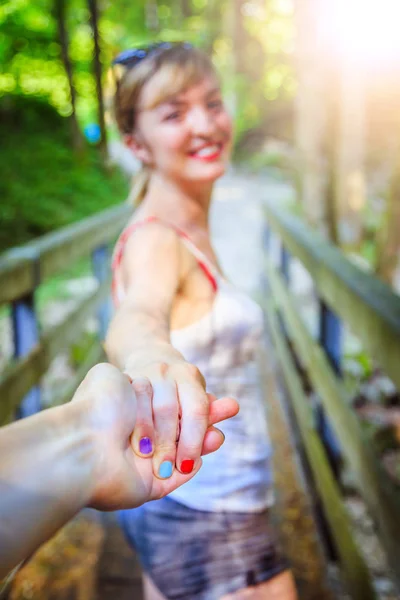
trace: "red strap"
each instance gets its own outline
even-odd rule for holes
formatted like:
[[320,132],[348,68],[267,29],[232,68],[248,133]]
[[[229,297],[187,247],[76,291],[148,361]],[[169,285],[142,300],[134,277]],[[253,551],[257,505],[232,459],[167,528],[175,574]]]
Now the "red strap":
[[[120,265],[125,245],[130,235],[136,231],[139,227],[149,224],[147,223],[158,222],[174,229],[179,236],[186,239],[192,243],[188,235],[176,226],[164,222],[154,215],[140,221],[133,223],[124,229],[117,242],[112,263],[112,269],[115,270]],[[214,292],[216,292],[218,288],[217,280],[209,268],[206,262],[195,256],[197,262],[199,266],[203,271],[211,284]]]

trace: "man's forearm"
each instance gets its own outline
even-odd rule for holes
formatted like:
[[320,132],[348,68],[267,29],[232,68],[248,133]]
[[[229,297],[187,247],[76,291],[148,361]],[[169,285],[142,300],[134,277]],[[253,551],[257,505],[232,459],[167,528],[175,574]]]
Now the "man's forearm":
[[79,425],[78,412],[81,408],[73,403],[45,411],[33,417],[14,423],[0,430],[0,579],[22,560],[26,558],[73,516],[88,502],[90,494],[89,488],[93,477],[91,469],[94,462],[92,458],[93,447],[89,432]]

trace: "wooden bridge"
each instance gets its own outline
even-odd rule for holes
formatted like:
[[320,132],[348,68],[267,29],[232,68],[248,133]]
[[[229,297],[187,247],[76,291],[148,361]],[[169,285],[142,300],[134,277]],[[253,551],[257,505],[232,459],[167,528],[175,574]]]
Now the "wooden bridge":
[[[274,461],[277,503],[274,512],[284,547],[292,562],[302,600],[349,598],[356,600],[395,599],[400,581],[400,487],[385,471],[374,440],[362,426],[354,410],[343,373],[343,340],[349,329],[359,338],[364,349],[400,390],[400,299],[386,286],[348,260],[340,251],[326,243],[289,211],[263,199],[263,194],[247,193],[254,201],[235,196],[235,179],[228,188],[219,189],[213,222],[217,250],[227,249],[221,261],[229,276],[252,272],[252,278],[245,281],[247,289],[256,294],[267,315],[269,344],[263,367],[266,400],[275,452]],[[104,357],[101,344],[110,314],[109,250],[130,214],[130,208],[124,205],[107,211],[3,254],[0,260],[0,303],[4,306],[0,318],[11,321],[13,356],[5,363],[0,381],[0,425],[44,408],[41,382],[56,356],[81,339],[90,316],[98,315],[98,338],[85,345],[84,357],[63,392],[51,398],[51,405],[68,401],[87,370]],[[17,576],[8,591],[9,598],[104,600],[141,598],[140,570],[112,516],[86,510],[49,542]],[[90,259],[97,289],[79,301],[65,318],[42,333],[36,309],[37,296],[44,285],[77,262]],[[355,499],[371,519],[371,535],[386,566],[388,584],[385,596],[375,583],[374,569],[352,515],[351,502]],[[311,292],[298,296],[298,281],[308,281]],[[241,238],[243,245],[233,247],[232,240]],[[245,228],[250,236],[241,235]],[[243,286],[244,277],[237,282]]]

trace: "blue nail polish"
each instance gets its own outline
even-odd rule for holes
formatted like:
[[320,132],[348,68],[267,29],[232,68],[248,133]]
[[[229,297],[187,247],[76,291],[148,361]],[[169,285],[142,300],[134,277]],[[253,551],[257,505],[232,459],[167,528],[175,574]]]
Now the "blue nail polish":
[[159,476],[162,478],[167,478],[171,477],[173,470],[173,465],[171,461],[165,461],[160,465],[159,470]]

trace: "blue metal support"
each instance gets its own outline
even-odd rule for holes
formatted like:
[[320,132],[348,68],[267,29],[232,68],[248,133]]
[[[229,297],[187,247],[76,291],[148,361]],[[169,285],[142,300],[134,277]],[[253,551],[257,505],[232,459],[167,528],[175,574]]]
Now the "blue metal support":
[[281,242],[280,264],[280,269],[285,281],[289,286],[290,283],[290,254]]
[[[328,359],[337,375],[341,376],[342,344],[342,325],[340,320],[332,310],[320,299],[319,342],[324,349]],[[340,469],[341,459],[341,452],[339,443],[331,425],[328,420],[321,404],[318,404],[316,408],[316,421],[317,429],[320,434],[327,452],[330,463],[335,474],[338,477]]]
[[331,364],[337,375],[341,376],[342,344],[342,327],[341,322],[333,311],[320,299],[319,305],[320,305],[319,337],[320,343],[323,347]]
[[[288,288],[290,284],[290,255],[281,241],[280,242],[280,271]],[[288,339],[287,330],[283,319],[279,311],[278,317],[283,335]]]
[[262,234],[262,245],[263,249],[266,253],[270,251],[271,241],[271,229],[268,223],[266,222],[265,222]]
[[[107,245],[101,245],[92,252],[92,262],[93,272],[100,285],[109,278],[110,268],[110,252]],[[99,336],[100,340],[104,340],[111,317],[112,311],[111,294],[100,306],[97,313],[99,324]]]
[[[39,341],[39,328],[35,312],[34,299],[34,294],[32,293],[12,303],[12,321],[14,348],[14,358],[18,358],[27,354]],[[17,418],[23,418],[35,414],[41,410],[41,392],[39,386],[34,386],[24,398],[17,412]]]

